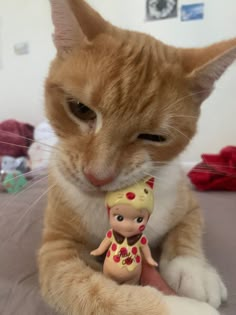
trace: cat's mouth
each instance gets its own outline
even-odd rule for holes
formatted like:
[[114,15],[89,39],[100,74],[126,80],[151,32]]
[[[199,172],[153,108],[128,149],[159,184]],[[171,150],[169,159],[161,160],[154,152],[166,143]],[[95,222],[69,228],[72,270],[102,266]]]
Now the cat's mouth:
[[119,175],[115,180],[108,184],[98,187],[91,185],[94,190],[94,191],[101,192],[107,192],[119,190],[125,188],[134,184],[144,178],[143,174],[130,174],[129,176],[125,176]]
[[81,190],[85,193],[92,194],[90,193],[97,194],[103,194],[107,192],[119,190],[132,185],[140,180],[145,177],[141,174],[138,176],[131,176],[123,178],[119,178],[119,176],[110,183],[105,185],[100,186],[96,186],[90,183],[84,178],[80,178],[80,180],[76,180],[73,178],[71,178],[71,182]]
[[77,187],[85,193],[89,194],[93,193],[94,194],[103,194],[107,192],[119,190],[128,187],[147,177],[147,173],[152,174],[152,169],[145,170],[141,167],[142,168],[137,168],[129,173],[125,172],[126,173],[122,172],[115,178],[110,182],[106,184],[97,186],[93,184],[84,176],[82,171],[76,171],[72,170],[64,165],[64,163],[60,163],[60,165],[56,165],[58,170],[66,180],[69,180],[72,185]]

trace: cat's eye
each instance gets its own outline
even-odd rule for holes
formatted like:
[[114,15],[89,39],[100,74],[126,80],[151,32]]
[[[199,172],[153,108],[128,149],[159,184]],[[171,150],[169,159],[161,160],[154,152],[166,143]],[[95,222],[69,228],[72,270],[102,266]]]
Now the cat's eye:
[[142,223],[143,221],[143,217],[139,217],[134,220],[138,223]]
[[124,219],[125,218],[121,215],[116,215],[115,217],[117,221],[122,222]]
[[155,142],[162,143],[167,141],[167,138],[165,136],[161,135],[145,134],[141,134],[138,136],[138,140],[139,139]]
[[70,110],[72,114],[81,120],[85,122],[87,122],[92,121],[96,119],[96,113],[91,109],[82,103],[77,101],[77,100],[72,99],[68,99],[67,102]]

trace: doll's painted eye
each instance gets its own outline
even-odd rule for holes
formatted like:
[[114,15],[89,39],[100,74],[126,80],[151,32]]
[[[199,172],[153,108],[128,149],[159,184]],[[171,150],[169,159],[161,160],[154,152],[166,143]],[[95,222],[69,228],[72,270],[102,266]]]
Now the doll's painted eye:
[[148,193],[148,191],[145,187],[144,191],[147,195]]
[[139,217],[134,220],[138,223],[142,223],[143,221],[143,217]]
[[117,220],[117,221],[122,222],[124,219],[125,218],[121,215],[117,215],[115,216]]

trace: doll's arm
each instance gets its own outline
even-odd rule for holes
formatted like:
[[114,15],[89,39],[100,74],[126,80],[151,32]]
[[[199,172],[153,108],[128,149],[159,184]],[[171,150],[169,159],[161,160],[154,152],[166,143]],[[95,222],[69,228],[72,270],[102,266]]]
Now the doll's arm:
[[107,238],[104,238],[104,239],[100,244],[98,248],[90,252],[91,255],[96,256],[102,255],[108,248],[110,246],[111,242],[111,240]]
[[152,258],[151,252],[149,247],[147,243],[145,246],[144,244],[141,248],[142,252],[147,263],[152,266],[157,267],[158,265],[156,261]]

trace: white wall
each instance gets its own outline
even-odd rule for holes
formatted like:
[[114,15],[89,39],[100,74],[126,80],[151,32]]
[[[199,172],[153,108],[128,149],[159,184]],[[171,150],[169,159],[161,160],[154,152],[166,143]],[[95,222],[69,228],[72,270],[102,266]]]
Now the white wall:
[[[0,69],[0,120],[8,118],[14,118],[36,124],[43,119],[43,83],[48,69],[49,61],[53,58],[55,51],[51,41],[52,26],[50,18],[48,0],[13,0],[9,1],[0,0],[0,18],[2,26],[3,62],[3,69]],[[109,20],[121,27],[142,31],[150,34],[167,43],[182,47],[207,45],[215,41],[236,36],[236,0],[209,0],[205,1],[205,19],[200,21],[180,22],[180,17],[154,22],[145,22],[145,0],[87,0]],[[218,82],[216,90],[203,106],[202,115],[199,125],[199,132],[192,144],[182,158],[186,161],[198,161],[202,152],[216,152],[227,144],[236,145],[236,125],[234,120],[236,116],[236,91],[235,87],[236,77],[236,65],[234,64]],[[30,45],[30,55],[16,56],[13,51],[13,44],[27,40]],[[179,4],[185,4],[197,2],[196,0],[179,0]]]
[[[50,19],[50,15],[49,4],[47,0],[0,0],[0,17],[2,29],[1,35],[2,53],[2,69],[0,69],[0,121],[9,118],[13,118],[35,124],[43,120],[43,85],[50,61],[53,57],[55,52],[54,48],[51,42],[51,36],[53,28]],[[14,43],[28,41],[30,46],[30,55],[17,56],[14,52]]]

